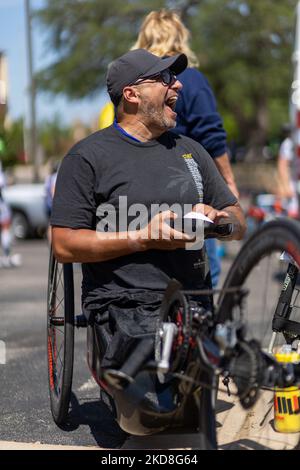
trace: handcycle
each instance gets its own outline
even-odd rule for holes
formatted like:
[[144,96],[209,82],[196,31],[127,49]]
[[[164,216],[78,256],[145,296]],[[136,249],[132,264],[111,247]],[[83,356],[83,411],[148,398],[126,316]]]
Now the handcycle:
[[[220,290],[184,290],[176,280],[171,281],[164,295],[156,328],[156,334],[140,341],[119,369],[101,369],[101,345],[93,324],[87,324],[83,315],[74,315],[74,299],[73,266],[69,264],[60,265],[50,254],[47,310],[48,364],[51,409],[54,420],[59,426],[67,422],[72,385],[74,338],[74,327],[87,327],[88,364],[95,380],[110,396],[116,409],[116,418],[121,428],[133,435],[144,435],[173,430],[180,432],[198,432],[200,449],[217,449],[218,406],[217,393],[228,391],[226,406],[230,411],[240,405],[238,416],[245,412],[240,429],[225,443],[223,448],[230,448],[233,440],[238,441],[240,447],[269,448],[270,441],[277,448],[294,448],[298,443],[299,434],[294,435],[293,443],[287,442],[286,435],[275,433],[269,411],[273,409],[273,393],[275,387],[285,387],[300,383],[300,366],[296,364],[279,364],[273,357],[274,349],[287,342],[296,348],[300,337],[300,323],[296,320],[299,309],[297,302],[298,294],[297,279],[300,262],[300,226],[297,222],[285,219],[277,219],[265,224],[248,239],[237,255]],[[197,300],[201,296],[218,297],[217,301],[205,308]],[[225,234],[233,227],[214,227],[208,236],[220,236],[219,229]],[[222,428],[232,427],[232,419],[222,421]],[[254,435],[250,433],[254,419],[257,424]],[[261,305],[258,290],[263,287],[263,296]]]

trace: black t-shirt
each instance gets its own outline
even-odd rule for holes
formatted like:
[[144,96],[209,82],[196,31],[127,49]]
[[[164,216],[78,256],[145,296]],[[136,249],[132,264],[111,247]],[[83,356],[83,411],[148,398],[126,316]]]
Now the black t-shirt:
[[[58,175],[51,219],[51,225],[76,229],[86,229],[99,230],[102,221],[111,207],[119,209],[120,198],[127,196],[127,207],[134,211],[128,219],[129,224],[138,213],[140,203],[149,209],[155,205],[166,204],[195,205],[203,198],[203,202],[219,210],[236,203],[236,199],[228,188],[212,160],[203,147],[191,139],[167,131],[159,139],[147,142],[138,142],[122,134],[112,126],[91,135],[74,146],[62,162]],[[136,253],[103,262],[82,264],[83,280],[82,290],[84,312],[101,309],[117,298],[121,304],[123,298],[131,298],[143,303],[150,304],[152,299],[157,299],[153,293],[163,292],[170,278],[176,278],[187,288],[201,288],[207,286],[207,268],[203,251],[190,251],[179,249],[174,251],[152,250]],[[196,167],[197,176],[193,178]]]

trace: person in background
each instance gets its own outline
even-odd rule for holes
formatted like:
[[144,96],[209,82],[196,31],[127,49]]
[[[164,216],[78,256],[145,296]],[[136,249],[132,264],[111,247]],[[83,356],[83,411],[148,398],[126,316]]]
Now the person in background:
[[101,130],[105,128],[110,126],[113,122],[114,121],[115,113],[114,107],[111,101],[108,101],[103,107],[100,112],[98,123],[98,127],[100,131]]
[[[161,9],[163,10],[150,12],[143,21],[137,40],[132,49],[142,48],[162,57],[173,56],[179,53],[187,54],[189,66],[177,77],[183,85],[176,105],[177,119],[177,125],[173,132],[190,137],[201,144],[211,156],[232,193],[238,198],[239,194],[235,181],[227,151],[226,135],[221,118],[217,110],[216,101],[212,90],[205,76],[197,69],[199,65],[195,54],[191,49],[189,44],[190,34],[177,13],[171,10]],[[206,246],[211,268],[212,285],[216,288],[221,270],[220,260],[217,254],[217,243],[215,239],[206,240]]]
[[3,190],[6,185],[6,178],[0,161],[0,221],[1,241],[1,245],[2,251],[4,256],[0,258],[0,267],[8,268],[9,267],[15,267],[21,265],[21,258],[19,254],[11,255],[12,241],[11,227],[12,221],[12,216],[11,211],[8,205],[5,201],[3,197]]
[[288,216],[294,218],[299,218],[299,204],[297,192],[297,170],[295,166],[293,143],[291,136],[291,128],[290,124],[284,124],[282,131],[282,142],[279,149],[278,155],[277,166],[279,182],[279,195],[282,201],[281,204],[286,211]]

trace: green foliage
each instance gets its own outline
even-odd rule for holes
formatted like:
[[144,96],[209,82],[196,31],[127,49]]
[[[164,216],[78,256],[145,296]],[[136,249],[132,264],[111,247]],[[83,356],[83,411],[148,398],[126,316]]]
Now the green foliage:
[[[221,111],[231,115],[232,119],[236,121],[239,129],[239,141],[244,142],[264,143],[269,133],[273,134],[277,132],[283,121],[287,119],[290,87],[292,80],[292,65],[291,60],[293,45],[296,0],[282,0],[278,1],[268,0],[259,1],[255,0],[204,0],[201,6],[190,19],[189,25],[194,32],[197,28],[202,34],[193,34],[193,46],[199,53],[203,71],[208,77],[217,97]],[[275,109],[278,114],[272,114]]]
[[0,137],[0,155],[4,155],[6,149],[5,145],[5,141],[4,141],[3,137]]
[[200,60],[202,71],[207,75],[215,93],[220,111],[228,128],[229,139],[235,138],[238,142],[259,145],[266,141],[268,136],[276,135],[282,122],[286,120],[288,113],[288,99],[292,76],[291,57],[292,53],[296,0],[168,0],[128,0],[47,0],[44,8],[37,13],[39,20],[49,31],[49,46],[57,53],[55,62],[37,75],[38,83],[41,89],[56,93],[63,93],[74,99],[92,95],[105,86],[105,75],[108,64],[115,58],[128,50],[136,39],[138,29],[144,16],[151,11],[163,7],[175,8],[181,11],[184,19],[192,34],[192,45]]
[[[73,129],[63,123],[60,116],[56,115],[52,120],[42,122],[39,126],[37,131],[38,137],[38,142],[42,147],[44,151],[46,159],[54,157],[54,158],[59,159],[65,155],[70,146],[74,144]],[[9,167],[17,164],[24,163],[24,123],[22,118],[9,124],[9,126],[3,127],[5,126],[0,127],[0,159],[4,167]],[[86,129],[86,134],[90,133],[90,129]]]
[[58,159],[62,158],[66,153],[68,149],[72,143],[72,131],[70,127],[63,124],[61,117],[57,115],[50,121],[44,121],[39,127],[38,133],[39,135],[38,139],[45,153],[46,158],[54,157]]
[[4,168],[15,165],[17,163],[23,162],[24,158],[24,152],[23,129],[23,121],[24,120],[20,119],[10,124],[8,127],[0,126],[0,139],[1,143],[0,148],[0,158]]
[[41,88],[57,93],[64,92],[71,98],[81,98],[92,94],[104,86],[107,67],[112,60],[127,51],[132,45],[139,27],[141,18],[153,8],[161,8],[165,2],[158,0],[145,1],[133,0],[126,2],[122,0],[86,0],[82,1],[66,0],[47,0],[45,8],[38,12],[37,16],[43,24],[50,28],[49,46],[58,53],[58,58],[52,65],[37,75],[37,82]]

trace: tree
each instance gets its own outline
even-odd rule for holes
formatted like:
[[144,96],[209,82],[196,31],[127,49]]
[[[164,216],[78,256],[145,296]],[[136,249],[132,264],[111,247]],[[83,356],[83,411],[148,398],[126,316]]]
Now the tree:
[[135,42],[142,18],[151,11],[165,7],[176,8],[186,14],[194,4],[201,4],[200,0],[131,0],[127,1],[119,0],[46,0],[44,8],[38,10],[35,14],[39,22],[49,30],[48,46],[56,52],[57,58],[52,64],[36,75],[37,83],[40,89],[56,93],[65,93],[69,98],[74,99],[92,96],[105,86],[105,78],[108,64],[113,60],[127,51]]
[[4,168],[15,165],[17,163],[22,163],[24,160],[24,152],[23,119],[19,119],[11,123],[8,126],[4,127],[4,125],[0,126],[0,160],[2,161]]
[[73,143],[72,138],[72,129],[68,126],[63,123],[61,118],[59,115],[55,115],[51,121],[45,121],[40,124],[38,131],[39,138],[38,139],[45,153],[46,158],[54,157],[58,159],[62,158]]
[[276,2],[269,0],[258,1],[254,0],[205,0],[201,7],[191,19],[191,27],[193,31],[197,27],[201,34],[193,35],[195,49],[200,52],[201,67],[210,79],[218,100],[223,116],[236,122],[239,134],[239,140],[255,146],[264,144],[269,136],[277,133],[280,126],[288,117],[289,94],[292,81],[292,68],[291,59],[292,53],[294,20],[296,0],[283,0]]
[[288,118],[288,98],[292,77],[291,59],[293,38],[294,15],[296,0],[281,0],[277,2],[270,0],[179,0],[175,1],[151,0],[83,0],[47,0],[44,8],[37,13],[39,21],[49,29],[50,47],[57,52],[57,60],[37,75],[39,88],[56,93],[63,93],[73,99],[91,96],[105,86],[105,76],[108,64],[116,57],[127,51],[135,40],[142,18],[152,10],[164,7],[175,8],[181,11],[186,24],[191,30],[193,47],[200,59],[201,69],[208,76],[216,95],[221,113],[230,132],[229,138],[234,137],[241,142],[257,146],[265,143],[267,137],[277,133],[281,123]]
[[103,87],[105,83],[105,76],[108,64],[115,58],[128,50],[133,43],[142,17],[153,8],[161,8],[164,2],[159,0],[143,1],[132,0],[128,2],[121,0],[87,0],[83,1],[73,0],[47,0],[45,8],[39,11],[37,15],[42,24],[50,28],[49,44],[58,54],[57,60],[36,76],[38,84],[43,89],[58,93],[63,92],[70,98],[76,99],[92,95]]

